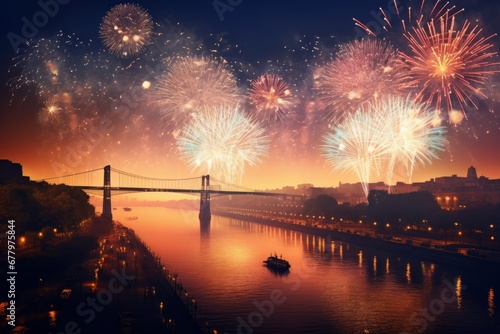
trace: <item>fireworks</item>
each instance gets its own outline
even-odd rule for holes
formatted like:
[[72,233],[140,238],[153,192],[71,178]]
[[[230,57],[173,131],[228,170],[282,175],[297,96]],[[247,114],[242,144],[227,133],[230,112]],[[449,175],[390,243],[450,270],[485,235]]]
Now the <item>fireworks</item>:
[[354,170],[361,182],[366,195],[368,195],[368,185],[371,175],[378,174],[383,170],[387,170],[387,177],[389,184],[396,164],[402,164],[410,178],[415,167],[430,162],[438,157],[438,152],[443,151],[447,140],[442,136],[445,132],[444,127],[437,126],[434,113],[427,111],[423,105],[416,104],[412,99],[392,96],[388,96],[377,103],[371,103],[347,117],[338,127],[324,137],[323,154],[327,161],[333,168],[344,172]]
[[[389,10],[398,16],[400,25],[401,23],[401,30],[403,33],[408,31],[412,27],[419,27],[426,23],[428,23],[439,19],[445,15],[454,16],[464,11],[464,9],[456,10],[455,6],[449,7],[449,2],[443,2],[439,0],[429,6],[426,6],[425,0],[422,0],[417,12],[410,5],[406,10],[401,6],[397,0],[393,0],[392,8]],[[361,28],[369,35],[376,37],[381,30],[387,32],[390,30],[398,28],[392,24],[390,19],[391,15],[387,11],[380,7],[379,9],[383,19],[384,24],[381,28],[377,23],[372,22],[366,25],[354,17],[355,25]],[[407,13],[407,17],[403,17],[403,13]]]
[[387,172],[387,183],[391,184],[392,176],[395,165],[401,165],[406,171],[409,182],[416,167],[431,164],[434,159],[438,159],[438,153],[443,151],[447,142],[445,137],[446,129],[440,125],[440,121],[435,113],[429,110],[422,104],[416,102],[408,96],[408,98],[389,96],[385,98],[375,107],[385,121],[383,125],[384,131],[388,137],[387,141],[389,152]]
[[280,76],[266,73],[255,80],[251,82],[250,99],[251,104],[255,106],[256,112],[256,117],[270,123],[281,122],[283,118],[288,112],[290,108],[293,105],[291,100],[292,96],[291,92],[286,83]]
[[202,109],[209,109],[224,106],[234,107],[238,103],[239,97],[237,83],[235,78],[229,69],[225,62],[206,57],[185,57],[179,59],[173,63],[169,71],[158,80],[156,92],[157,98],[157,105],[163,117],[167,124],[182,125],[189,120],[197,112]]
[[239,108],[223,106],[213,109],[209,109],[194,115],[190,123],[186,125],[177,143],[181,157],[193,170],[198,169],[203,173],[210,173],[229,182],[240,182],[247,165],[254,166],[261,162],[261,159],[267,155],[269,146],[269,138],[265,135],[264,130],[258,122],[248,119]]
[[357,110],[365,103],[375,101],[385,95],[403,93],[407,88],[405,72],[397,52],[388,42],[372,39],[357,40],[341,46],[336,59],[321,69],[316,82],[316,87],[319,101],[327,112],[327,118],[332,121],[340,119],[346,114]]
[[386,156],[388,152],[387,143],[387,137],[383,130],[381,116],[381,114],[366,112],[360,109],[354,113],[349,115],[344,121],[331,132],[324,136],[323,154],[326,160],[333,168],[342,172],[355,171],[361,183],[366,196],[368,196],[368,185],[372,171],[380,169],[380,163]]
[[61,107],[57,103],[56,99],[52,98],[49,99],[44,102],[44,108],[41,109],[38,115],[39,121],[42,125],[48,125],[56,123],[59,121],[60,112],[62,111]]
[[456,102],[463,112],[469,103],[477,109],[477,105],[473,100],[473,96],[487,98],[480,88],[489,75],[500,71],[496,66],[500,63],[491,62],[492,57],[498,53],[491,51],[492,45],[487,42],[494,36],[481,37],[482,30],[477,26],[471,27],[471,23],[467,21],[459,28],[454,16],[443,15],[438,22],[428,23],[426,27],[418,27],[405,34],[411,51],[403,55],[407,65],[411,72],[411,79],[409,84],[416,87],[419,91],[416,98],[420,101],[424,101],[435,106],[437,110],[445,109],[449,114],[453,109]]
[[134,4],[120,4],[115,6],[107,13],[102,22],[100,28],[100,36],[109,52],[120,57],[128,57],[140,53],[151,41],[151,36],[153,27],[153,23],[149,14],[139,6]]

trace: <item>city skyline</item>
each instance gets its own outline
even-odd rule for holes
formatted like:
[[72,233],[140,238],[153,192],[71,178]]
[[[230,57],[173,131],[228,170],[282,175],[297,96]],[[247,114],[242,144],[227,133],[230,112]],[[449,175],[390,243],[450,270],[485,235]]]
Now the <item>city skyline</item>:
[[[139,175],[163,178],[183,178],[229,170],[236,175],[231,178],[244,186],[256,189],[272,189],[309,182],[319,187],[329,187],[344,183],[364,182],[352,169],[341,172],[328,164],[322,152],[323,136],[340,124],[324,117],[325,111],[315,105],[314,77],[337,55],[340,46],[360,37],[361,31],[352,18],[376,26],[378,6],[390,12],[390,2],[357,1],[342,9],[335,5],[313,4],[305,9],[300,6],[241,2],[235,7],[216,7],[210,2],[197,3],[201,11],[193,11],[188,5],[175,2],[161,5],[148,1],[136,2],[153,18],[154,41],[132,57],[121,57],[108,52],[99,35],[101,21],[118,2],[89,5],[74,1],[48,8],[53,14],[45,25],[40,24],[29,45],[12,38],[23,35],[23,23],[45,8],[35,3],[30,7],[12,6],[12,13],[6,21],[2,70],[7,86],[1,94],[2,157],[22,164],[25,174],[35,180],[103,167],[107,165]],[[273,122],[261,123],[263,132],[247,147],[236,147],[239,152],[245,151],[245,160],[229,149],[242,126],[250,126],[252,135],[261,129],[235,117],[234,132],[221,149],[217,147],[198,165],[200,156],[189,156],[198,143],[191,138],[182,141],[184,119],[158,109],[156,87],[160,81],[171,83],[180,76],[168,77],[176,58],[218,56],[226,61],[229,80],[235,80],[239,97],[258,90],[257,80],[265,73],[274,73],[284,78],[290,94],[284,88],[282,99],[287,103],[275,106],[280,113]],[[495,154],[500,137],[497,92],[498,73],[492,73],[480,88],[484,97],[472,97],[478,108],[466,107],[464,119],[457,124],[443,123],[446,128],[446,143],[444,150],[436,153],[437,158],[411,167],[411,174],[404,163],[396,164],[391,174],[392,182],[423,182],[435,177],[450,175],[465,175],[468,167],[475,166],[479,176],[500,179],[500,157]],[[464,3],[464,12],[456,16],[479,25],[484,36],[490,36],[491,63],[497,62],[500,45],[498,18],[500,6],[493,1],[481,0]],[[215,138],[212,146],[221,141],[216,126],[203,130],[203,124],[219,120],[207,119],[198,125],[196,132],[206,131],[206,140]],[[405,39],[395,30],[381,36],[396,45]],[[386,181],[386,176],[374,172],[365,182],[371,183]],[[171,108],[172,96],[164,89],[162,108]],[[242,113],[255,113],[250,103],[240,107]],[[79,11],[85,14],[86,23],[80,21]],[[14,44],[21,49],[16,53],[13,49]],[[231,133],[231,128],[225,127],[224,133]],[[253,24],[253,34],[247,30]],[[404,8],[406,1],[398,1]],[[458,8],[462,1],[454,1]]]

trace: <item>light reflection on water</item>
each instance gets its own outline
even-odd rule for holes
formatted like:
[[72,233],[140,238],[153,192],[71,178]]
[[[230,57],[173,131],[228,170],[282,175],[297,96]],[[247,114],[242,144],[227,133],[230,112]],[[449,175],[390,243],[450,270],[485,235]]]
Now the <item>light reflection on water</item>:
[[[171,273],[178,273],[178,279],[196,300],[200,310],[221,333],[253,332],[258,333],[343,333],[456,332],[496,332],[499,328],[498,316],[494,312],[494,291],[498,283],[476,274],[464,272],[432,263],[406,258],[402,256],[330,239],[248,222],[214,216],[209,227],[200,228],[197,211],[183,211],[160,208],[133,208],[133,212],[113,211],[114,218],[131,228],[156,252]],[[279,275],[263,266],[262,261],[276,251],[292,264],[289,275]],[[127,220],[128,215],[138,216],[138,220]]]

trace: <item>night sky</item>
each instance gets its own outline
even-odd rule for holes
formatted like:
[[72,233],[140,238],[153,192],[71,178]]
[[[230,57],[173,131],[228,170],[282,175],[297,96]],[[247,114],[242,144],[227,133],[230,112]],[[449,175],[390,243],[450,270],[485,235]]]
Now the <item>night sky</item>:
[[[323,119],[320,111],[306,111],[306,101],[314,101],[313,78],[317,70],[333,59],[339,46],[361,36],[352,19],[377,25],[378,8],[389,9],[392,1],[358,0],[341,2],[327,1],[233,1],[225,12],[215,10],[213,1],[134,1],[150,14],[154,23],[153,42],[136,55],[122,59],[108,52],[99,37],[99,28],[104,16],[118,1],[72,0],[58,6],[57,11],[33,36],[28,45],[20,43],[17,53],[9,39],[14,34],[22,37],[23,17],[30,21],[42,9],[36,1],[7,2],[2,13],[3,32],[1,52],[1,73],[5,84],[1,92],[0,136],[1,140],[0,157],[21,163],[25,173],[34,179],[98,168],[107,165],[136,174],[162,178],[180,178],[198,176],[209,171],[200,168],[193,168],[180,152],[181,126],[170,124],[155,105],[157,83],[172,66],[173,59],[189,56],[212,56],[224,58],[232,70],[243,96],[248,92],[250,82],[266,72],[278,73],[286,81],[295,99],[294,106],[289,111],[293,116],[282,124],[263,124],[263,132],[268,138],[268,151],[257,159],[249,159],[239,173],[238,182],[245,186],[261,189],[309,183],[319,186],[337,186],[339,182],[356,182],[360,179],[353,171],[340,173],[327,163],[321,153],[322,135],[336,125]],[[464,177],[469,166],[475,166],[478,173],[491,179],[500,178],[500,156],[498,146],[500,141],[498,74],[489,75],[481,90],[488,98],[477,98],[478,109],[466,107],[466,118],[454,127],[445,122],[447,145],[431,163],[416,166],[410,181],[425,181],[431,178],[456,174]],[[465,0],[450,2],[465,11],[458,16],[479,25],[483,30],[481,35],[486,37],[500,31],[500,4],[495,0]],[[45,104],[51,97],[61,109],[61,114],[56,121],[44,122],[39,116]],[[125,114],[114,114],[111,109],[139,91],[141,95],[138,102]],[[404,47],[404,40],[397,28],[377,36],[386,39],[398,47]],[[410,182],[403,168],[396,167],[391,181]],[[499,52],[500,38],[494,35],[488,42],[494,45],[488,51]],[[84,149],[81,142],[93,137],[94,144]],[[79,149],[86,151],[77,158],[69,156]],[[370,182],[382,181],[382,176],[371,175]],[[140,88],[145,80],[151,83],[151,89]],[[398,1],[405,9],[411,1]],[[499,62],[498,57],[492,57],[489,62]],[[412,1],[418,7],[421,1]],[[398,22],[394,14],[391,21]]]

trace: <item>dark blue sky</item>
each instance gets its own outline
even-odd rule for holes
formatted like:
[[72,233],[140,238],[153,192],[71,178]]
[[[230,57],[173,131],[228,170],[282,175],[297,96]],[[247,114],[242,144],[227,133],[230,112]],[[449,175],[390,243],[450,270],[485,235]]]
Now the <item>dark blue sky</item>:
[[[223,12],[223,22],[214,7],[212,0],[171,0],[161,1],[144,0],[135,2],[149,11],[155,21],[166,19],[175,22],[180,22],[183,27],[193,30],[196,35],[201,36],[211,33],[224,33],[231,44],[239,44],[250,53],[257,52],[267,54],[289,44],[296,37],[302,35],[353,35],[353,15],[362,19],[369,17],[369,12],[378,8],[377,1],[360,0],[356,1],[340,2],[315,0],[306,2],[288,1],[270,1],[242,0],[238,6],[233,6],[233,10]],[[106,11],[121,1],[70,0],[67,4],[59,5],[59,12],[39,31],[38,36],[50,35],[62,29],[67,33],[74,32],[84,38],[97,39],[99,25]],[[10,9],[2,12],[2,21],[6,29],[6,33],[11,32],[21,35],[22,17],[30,19],[41,9],[36,1],[24,1],[20,2],[10,2],[6,4]],[[8,38],[2,37],[2,50],[12,52]],[[220,0],[225,4],[227,0]]]
[[[393,0],[367,0],[333,1],[316,0],[302,1],[228,0],[232,3],[240,3],[224,13],[222,22],[213,4],[213,0],[143,0],[135,2],[150,12],[156,22],[167,19],[173,22],[180,22],[182,27],[190,30],[199,37],[210,34],[224,34],[229,43],[240,45],[247,57],[265,59],[275,57],[284,45],[290,45],[301,35],[326,37],[334,36],[341,41],[350,39],[355,36],[353,17],[365,22],[376,21],[372,15],[380,7],[388,10]],[[60,4],[57,14],[44,26],[40,28],[36,37],[49,36],[60,30],[66,33],[75,33],[83,38],[98,39],[98,27],[107,10],[122,2],[114,0],[58,0],[67,4]],[[3,63],[15,55],[7,36],[9,32],[21,35],[23,16],[32,21],[33,16],[42,9],[38,1],[32,0],[6,1],[2,15],[3,34],[1,47]],[[498,0],[461,0],[453,1],[459,8],[465,6],[469,16],[474,16],[477,11],[483,12],[482,18],[484,30],[497,31],[500,19]],[[413,1],[398,1],[403,7]],[[39,0],[45,3],[57,2],[57,0]],[[226,0],[219,0],[219,3],[230,3]]]

